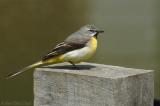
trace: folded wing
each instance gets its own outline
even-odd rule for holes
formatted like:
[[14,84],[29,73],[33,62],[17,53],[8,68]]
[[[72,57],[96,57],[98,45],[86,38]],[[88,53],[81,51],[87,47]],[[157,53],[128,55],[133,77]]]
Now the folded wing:
[[67,42],[63,42],[59,44],[58,44],[53,50],[43,57],[42,56],[42,61],[44,61],[50,58],[60,55],[64,54],[70,51],[76,50],[84,47],[86,45],[84,44],[75,43]]

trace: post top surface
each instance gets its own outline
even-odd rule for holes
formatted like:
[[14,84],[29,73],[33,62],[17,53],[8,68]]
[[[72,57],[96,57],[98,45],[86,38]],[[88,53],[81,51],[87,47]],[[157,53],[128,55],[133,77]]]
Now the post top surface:
[[45,66],[40,68],[36,68],[36,71],[43,71],[64,73],[74,74],[81,75],[92,76],[108,78],[112,79],[116,78],[120,78],[136,75],[147,73],[153,72],[153,70],[136,69],[130,68],[121,67],[117,66],[107,65],[91,63],[82,62],[82,63],[75,65],[78,67],[76,68],[74,67],[68,63],[61,63]]

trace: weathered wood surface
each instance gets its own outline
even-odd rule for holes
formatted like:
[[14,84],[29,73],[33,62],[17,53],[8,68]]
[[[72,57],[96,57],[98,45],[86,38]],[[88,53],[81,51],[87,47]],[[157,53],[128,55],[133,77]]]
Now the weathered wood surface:
[[66,63],[60,63],[62,64],[57,64],[45,67],[46,68],[37,68],[34,74],[34,106],[153,106],[154,90],[154,76],[152,70],[134,69],[130,68],[126,68],[115,66],[97,64],[89,63],[83,63],[79,64],[77,69],[73,68],[70,64]]

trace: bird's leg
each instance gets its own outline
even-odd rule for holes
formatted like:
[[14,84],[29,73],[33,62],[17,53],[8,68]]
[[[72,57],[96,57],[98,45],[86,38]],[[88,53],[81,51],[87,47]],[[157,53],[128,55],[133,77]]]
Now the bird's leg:
[[70,61],[68,62],[74,66],[74,68],[78,68],[73,62]]

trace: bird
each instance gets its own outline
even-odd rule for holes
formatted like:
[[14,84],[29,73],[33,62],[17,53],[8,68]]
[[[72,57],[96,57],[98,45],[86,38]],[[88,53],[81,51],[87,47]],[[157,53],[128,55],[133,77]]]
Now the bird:
[[17,72],[13,74],[7,76],[6,79],[9,79],[14,77],[21,73],[30,69],[35,68],[42,65],[48,64],[52,64],[64,62],[68,62],[72,64],[75,68],[77,66],[74,64],[77,64],[81,62],[83,62],[87,60],[92,57],[95,53],[97,48],[97,39],[99,34],[104,32],[105,31],[101,30],[94,25],[90,24],[87,25],[83,26],[78,30],[70,35],[62,42],[56,45],[51,51],[41,58],[41,60],[24,68]]

